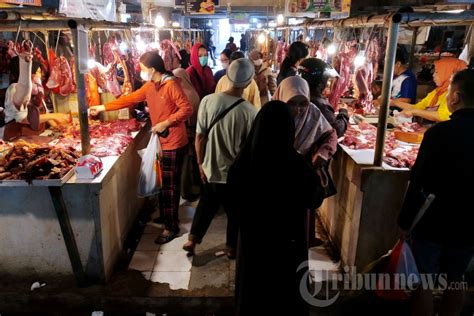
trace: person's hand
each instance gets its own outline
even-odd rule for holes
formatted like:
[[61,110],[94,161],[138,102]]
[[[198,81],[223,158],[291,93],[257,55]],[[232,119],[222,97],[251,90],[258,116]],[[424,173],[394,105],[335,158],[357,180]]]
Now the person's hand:
[[203,164],[198,164],[201,180],[203,184],[206,184],[207,182],[207,178],[203,170],[202,165]]
[[94,106],[90,107],[90,115],[92,116],[96,116],[101,112],[105,111],[106,110],[104,105],[97,105],[99,106]]
[[69,124],[72,120],[72,118],[70,114],[60,113],[55,113],[54,120],[55,121],[60,125],[65,125]]
[[166,130],[169,126],[168,121],[163,121],[158,123],[152,127],[152,132],[155,133],[161,133]]
[[414,115],[415,110],[410,109],[406,109],[401,112],[399,113],[402,115],[406,117],[413,117]]

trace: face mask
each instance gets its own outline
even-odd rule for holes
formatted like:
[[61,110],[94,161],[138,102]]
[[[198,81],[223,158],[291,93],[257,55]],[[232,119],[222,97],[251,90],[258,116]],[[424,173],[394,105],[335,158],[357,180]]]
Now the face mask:
[[223,69],[227,69],[229,65],[229,64],[227,61],[226,63],[222,63],[222,65]]
[[140,73],[140,78],[141,76],[142,80],[147,81],[151,81],[152,77],[152,75],[149,71],[145,71],[143,69]]
[[259,60],[256,60],[253,62],[255,66],[261,66],[263,64],[263,60],[261,59],[257,59]]
[[204,67],[208,65],[208,57],[206,56],[201,56],[203,57],[199,57],[199,61],[201,66]]

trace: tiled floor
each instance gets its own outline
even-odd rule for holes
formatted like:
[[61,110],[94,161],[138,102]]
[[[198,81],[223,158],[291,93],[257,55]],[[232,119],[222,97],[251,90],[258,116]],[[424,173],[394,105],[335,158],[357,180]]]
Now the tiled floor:
[[[235,280],[235,260],[230,260],[225,256],[218,256],[219,252],[225,249],[225,236],[227,221],[225,213],[219,213],[214,219],[201,245],[196,247],[196,256],[188,257],[182,246],[187,240],[191,226],[194,213],[197,203],[188,204],[184,202],[180,208],[180,220],[181,236],[164,245],[157,245],[153,242],[161,233],[163,228],[158,224],[148,223],[140,240],[128,269],[141,271],[145,279],[155,282],[169,284],[171,290],[184,289],[199,289],[209,286],[217,288],[223,287],[233,289]],[[316,247],[309,250],[309,265],[313,279],[317,282],[324,281],[325,270],[333,272],[339,270],[339,264],[332,261],[323,247]],[[159,216],[155,213],[153,217]]]

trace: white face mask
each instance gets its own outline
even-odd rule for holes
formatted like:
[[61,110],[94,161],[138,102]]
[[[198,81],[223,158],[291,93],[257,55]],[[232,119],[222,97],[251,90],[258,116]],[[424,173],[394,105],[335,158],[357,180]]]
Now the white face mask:
[[142,70],[140,73],[140,78],[141,76],[142,80],[147,81],[151,81],[152,77],[152,73],[149,71]]

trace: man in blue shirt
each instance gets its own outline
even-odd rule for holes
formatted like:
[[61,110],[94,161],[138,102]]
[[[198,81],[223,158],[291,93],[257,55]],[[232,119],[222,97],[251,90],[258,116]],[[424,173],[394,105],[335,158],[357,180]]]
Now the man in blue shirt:
[[416,77],[410,69],[408,69],[407,60],[406,54],[404,53],[402,49],[397,49],[394,69],[394,73],[395,77],[392,84],[392,91],[391,95],[392,99],[398,99],[403,102],[414,104],[416,103],[416,97],[417,81]]
[[[394,78],[392,84],[391,97],[392,101],[396,99],[407,103],[414,104],[416,103],[416,99],[417,81],[416,77],[410,69],[408,69],[406,53],[400,48],[398,48],[396,54],[394,69]],[[374,100],[374,105],[379,106],[381,101],[380,96],[378,99]]]

